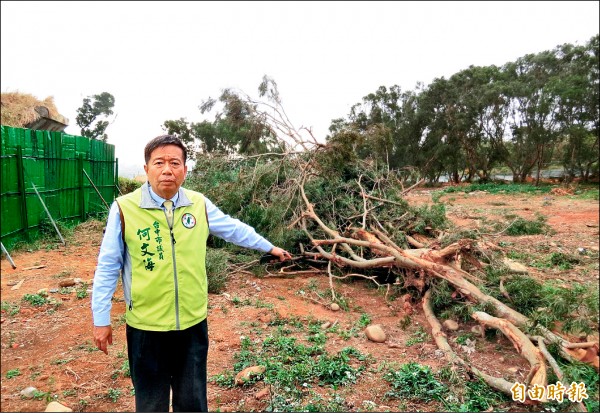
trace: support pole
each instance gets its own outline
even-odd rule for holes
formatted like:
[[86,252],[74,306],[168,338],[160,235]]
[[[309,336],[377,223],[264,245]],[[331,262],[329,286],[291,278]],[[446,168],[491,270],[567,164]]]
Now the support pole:
[[20,215],[22,228],[24,232],[26,240],[30,240],[28,219],[27,202],[27,196],[25,186],[24,165],[23,161],[22,146],[17,144],[17,152],[16,156],[17,166],[17,184],[19,193],[20,201]]
[[95,185],[94,183],[85,170],[84,168],[83,171],[83,172],[91,184],[102,201],[108,210],[110,210],[110,208]]
[[41,203],[48,217],[52,223],[63,245],[67,245],[64,239],[51,215],[44,202],[35,185],[32,180],[31,184]]
[[4,253],[7,257],[13,269],[15,269],[17,268],[14,262],[3,244],[3,243],[0,242],[1,248]]

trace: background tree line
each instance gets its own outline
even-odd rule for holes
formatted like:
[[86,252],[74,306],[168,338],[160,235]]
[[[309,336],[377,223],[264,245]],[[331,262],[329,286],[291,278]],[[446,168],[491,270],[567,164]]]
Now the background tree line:
[[[469,67],[448,78],[437,78],[428,86],[419,83],[414,90],[404,91],[397,85],[380,87],[352,107],[347,117],[332,120],[326,142],[335,156],[329,158],[341,171],[353,160],[365,160],[390,170],[401,171],[437,182],[444,175],[452,182],[471,181],[476,178],[482,181],[489,180],[493,168],[509,168],[515,182],[522,182],[535,171],[537,184],[542,169],[552,164],[563,166],[567,181],[577,177],[585,181],[598,175],[599,115],[599,38],[597,34],[582,46],[565,44],[548,51],[527,55],[501,66]],[[254,101],[227,88],[217,100],[209,98],[198,107],[203,114],[213,110],[219,102],[222,108],[215,116],[214,121],[188,122],[185,118],[164,121],[163,127],[167,132],[180,136],[190,148],[190,153],[255,155],[270,152],[284,152],[284,147],[278,139],[277,123],[269,122]],[[259,88],[260,95],[279,101],[273,81],[265,77]],[[279,111],[281,106],[266,106]]]

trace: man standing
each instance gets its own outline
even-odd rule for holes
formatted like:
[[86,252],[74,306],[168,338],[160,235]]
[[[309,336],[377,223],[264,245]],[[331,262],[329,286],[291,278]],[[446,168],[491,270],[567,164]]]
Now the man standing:
[[110,323],[111,300],[121,274],[126,305],[126,333],[131,376],[135,391],[136,411],[169,411],[169,393],[173,394],[173,411],[208,411],[206,390],[207,380],[206,367],[208,348],[207,309],[208,296],[205,264],[207,235],[212,234],[237,245],[271,253],[283,261],[291,257],[287,251],[274,246],[251,227],[225,214],[201,194],[181,187],[187,172],[187,149],[176,136],[162,135],[151,140],[145,147],[145,170],[148,181],[136,191],[118,198],[111,207],[94,277],[92,300],[95,345],[108,355],[107,345],[112,343],[112,329]]

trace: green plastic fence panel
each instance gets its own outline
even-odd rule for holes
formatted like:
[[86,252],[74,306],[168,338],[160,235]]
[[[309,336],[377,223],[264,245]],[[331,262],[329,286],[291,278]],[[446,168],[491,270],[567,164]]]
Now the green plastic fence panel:
[[[41,198],[55,221],[81,221],[92,215],[107,212],[106,204],[110,205],[114,199],[117,170],[114,145],[83,137],[70,135],[60,132],[53,132],[1,126],[0,165],[2,176],[0,187],[1,235],[3,243],[7,246],[18,240],[29,238],[32,232],[36,233],[50,221],[40,199]],[[82,169],[86,170],[94,185],[86,178]],[[21,190],[22,178],[24,191]],[[100,195],[94,190],[95,185]]]

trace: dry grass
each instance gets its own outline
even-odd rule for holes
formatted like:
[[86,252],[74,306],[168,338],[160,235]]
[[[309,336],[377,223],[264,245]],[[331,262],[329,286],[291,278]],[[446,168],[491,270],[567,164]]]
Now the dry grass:
[[38,106],[43,106],[47,108],[49,113],[50,118],[62,123],[66,123],[66,119],[58,112],[54,102],[54,99],[51,95],[42,101],[30,94],[15,92],[9,92],[5,93],[1,93],[1,124],[13,127],[23,127],[40,118],[40,114],[34,109]]

